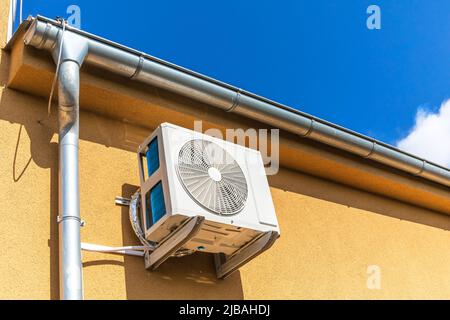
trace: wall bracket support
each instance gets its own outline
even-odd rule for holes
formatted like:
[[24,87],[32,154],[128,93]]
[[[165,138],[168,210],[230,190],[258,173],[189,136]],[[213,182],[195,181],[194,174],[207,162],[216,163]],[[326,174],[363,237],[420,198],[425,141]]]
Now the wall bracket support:
[[154,251],[146,251],[145,256],[144,254],[145,268],[148,270],[154,270],[158,267],[178,250],[191,239],[199,232],[202,226],[205,219],[203,216],[195,216],[188,219],[173,232],[160,244],[156,247]]
[[216,270],[217,278],[221,279],[225,278],[245,264],[257,256],[271,247],[275,241],[279,236],[278,232],[272,231],[267,232],[263,233],[258,237],[240,249],[240,250],[229,257],[222,253],[214,254],[214,258]]

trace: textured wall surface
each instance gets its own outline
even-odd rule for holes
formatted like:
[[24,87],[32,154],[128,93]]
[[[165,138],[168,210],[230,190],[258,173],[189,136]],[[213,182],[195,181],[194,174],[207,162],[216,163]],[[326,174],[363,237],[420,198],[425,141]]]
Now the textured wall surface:
[[[450,298],[450,217],[434,212],[287,169],[282,169],[279,174],[270,178],[271,189],[281,228],[282,236],[272,248],[224,281],[216,281],[214,274],[212,257],[204,253],[177,259],[171,259],[155,272],[146,272],[141,258],[83,252],[83,263],[85,299],[246,299],[411,298]],[[0,213],[0,299],[57,299],[59,295],[58,262],[58,234],[56,220],[58,207],[57,144],[55,107],[49,120],[39,124],[38,120],[47,118],[46,100],[5,87],[10,65],[10,55],[2,50],[0,68],[0,192],[3,201]],[[138,179],[135,150],[138,144],[152,130],[87,112],[81,113],[80,169],[81,214],[87,225],[82,230],[82,241],[117,246],[137,243],[128,221],[127,210],[113,204],[116,195],[128,196],[137,187]],[[381,290],[367,289],[367,267],[377,265],[381,271]],[[0,0],[0,40],[3,48],[5,42],[8,0]]]

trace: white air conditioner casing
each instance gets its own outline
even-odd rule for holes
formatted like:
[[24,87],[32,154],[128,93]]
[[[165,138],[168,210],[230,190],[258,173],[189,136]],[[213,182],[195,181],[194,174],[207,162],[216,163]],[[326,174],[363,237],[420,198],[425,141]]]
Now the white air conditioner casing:
[[[217,253],[232,254],[263,233],[269,231],[280,232],[270,191],[261,155],[258,151],[197,132],[167,123],[163,123],[139,147],[139,160],[141,187],[141,220],[146,239],[155,243],[160,243],[188,218],[202,215],[205,219],[200,231],[184,245],[185,249]],[[153,156],[152,174],[148,175],[149,167],[145,157],[151,143],[157,150],[158,166],[154,164]],[[166,213],[156,220],[152,215],[155,211],[152,206],[158,207],[160,211]],[[164,201],[165,210],[162,211],[162,204],[157,202],[157,196]],[[155,185],[163,194],[156,192]],[[224,153],[218,152],[224,149]],[[221,162],[226,156],[226,160]]]

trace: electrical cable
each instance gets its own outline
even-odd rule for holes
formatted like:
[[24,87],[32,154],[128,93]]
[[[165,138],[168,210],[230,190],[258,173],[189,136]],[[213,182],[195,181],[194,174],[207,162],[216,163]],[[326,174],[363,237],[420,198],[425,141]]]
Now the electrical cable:
[[[130,255],[137,256],[144,256],[146,251],[152,251],[156,249],[157,243],[150,242],[146,240],[145,235],[142,229],[138,211],[139,209],[140,192],[138,191],[132,195],[129,206],[129,215],[130,221],[132,228],[142,245],[143,246],[112,247],[94,244],[84,243],[81,244],[81,249],[87,251],[111,253]],[[191,254],[196,251],[182,248],[173,254],[172,257],[182,257]]]
[[146,247],[144,246],[130,246],[116,247],[112,247],[100,245],[85,243],[81,243],[81,249],[87,251],[96,252],[113,253],[130,255],[139,256],[143,257],[146,249]]
[[47,120],[50,118],[51,112],[52,100],[57,80],[59,75],[59,71],[61,62],[62,51],[64,42],[64,36],[66,23],[65,19],[61,18],[56,19],[62,24],[62,28],[61,39],[58,55],[56,66],[55,74],[52,82],[51,89],[48,102],[47,111],[47,119],[42,119],[37,122],[41,124],[42,124],[42,121]]

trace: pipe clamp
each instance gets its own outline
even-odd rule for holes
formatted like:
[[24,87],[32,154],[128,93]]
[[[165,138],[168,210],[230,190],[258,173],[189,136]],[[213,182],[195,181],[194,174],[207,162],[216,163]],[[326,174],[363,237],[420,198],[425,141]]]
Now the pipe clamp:
[[79,222],[81,227],[84,227],[86,222],[79,217],[75,216],[65,216],[61,217],[59,214],[57,217],[57,222],[58,224],[63,222],[65,220],[75,220]]

